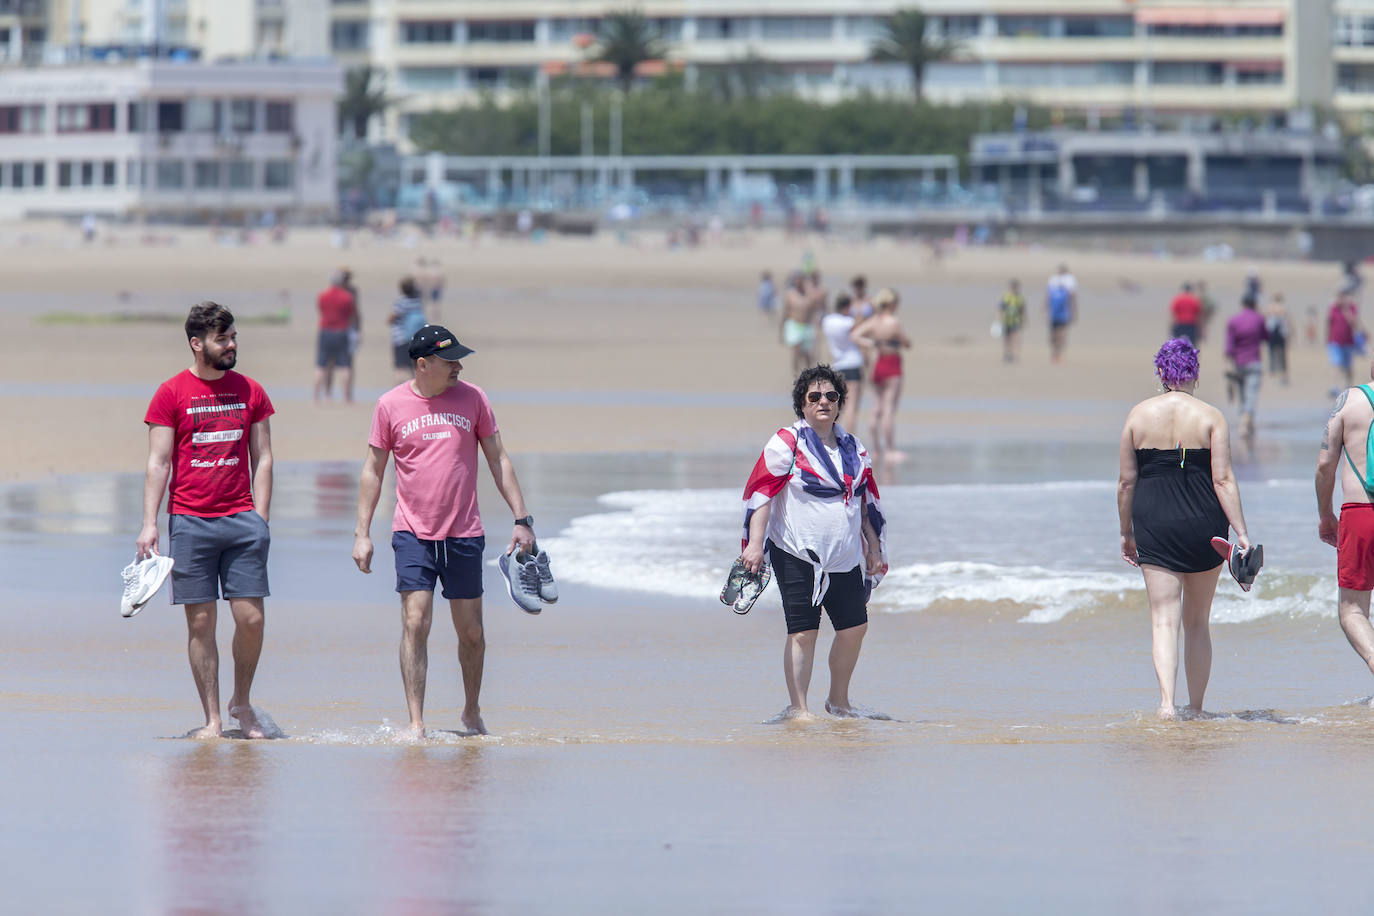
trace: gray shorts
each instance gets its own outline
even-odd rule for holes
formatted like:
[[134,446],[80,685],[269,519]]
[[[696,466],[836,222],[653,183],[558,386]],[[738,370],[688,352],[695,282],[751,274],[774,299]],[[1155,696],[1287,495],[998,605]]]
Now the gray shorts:
[[269,526],[256,511],[249,510],[228,516],[205,518],[187,515],[169,516],[169,553],[175,562],[171,575],[173,604],[191,604],[215,601],[222,595],[225,599],[268,597],[267,561],[270,542]]
[[317,346],[316,367],[323,369],[332,366],[343,368],[351,368],[352,358],[352,349],[349,330],[319,330]]

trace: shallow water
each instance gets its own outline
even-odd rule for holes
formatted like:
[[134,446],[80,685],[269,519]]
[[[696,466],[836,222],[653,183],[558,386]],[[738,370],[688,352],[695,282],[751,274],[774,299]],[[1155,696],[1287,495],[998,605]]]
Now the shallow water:
[[[179,740],[199,719],[179,614],[160,597],[132,621],[117,615],[118,571],[132,552],[142,480],[132,475],[64,479],[0,490],[7,575],[0,596],[0,704],[8,736],[0,753],[0,856],[13,876],[7,910],[264,912],[605,911],[891,912],[897,910],[1143,910],[1189,906],[1239,913],[1369,905],[1371,891],[1339,876],[1365,862],[1372,805],[1353,782],[1374,740],[1373,683],[1334,622],[1334,554],[1316,542],[1306,447],[1276,445],[1238,467],[1247,512],[1270,563],[1250,596],[1223,581],[1213,627],[1215,658],[1204,718],[1160,724],[1140,577],[1116,558],[1112,448],[919,449],[886,493],[895,573],[879,590],[853,696],[895,721],[819,719],[764,725],[783,705],[780,612],[772,595],[738,618],[713,597],[737,543],[739,485],[753,456],[522,456],[517,462],[565,597],[536,618],[515,611],[489,569],[484,714],[493,736],[455,736],[460,700],[451,628],[435,620],[427,717],[435,738],[408,742],[396,660],[398,617],[388,560],[363,577],[349,561],[356,466],[282,466],[278,473],[266,649],[253,696],[286,736],[269,742]],[[818,710],[828,681],[822,656],[811,689]],[[632,589],[609,588],[626,568],[640,570]]]

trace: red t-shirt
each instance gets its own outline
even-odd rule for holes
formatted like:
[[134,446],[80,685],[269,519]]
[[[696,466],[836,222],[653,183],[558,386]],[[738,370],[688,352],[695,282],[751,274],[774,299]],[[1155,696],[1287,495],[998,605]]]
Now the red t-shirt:
[[154,394],[143,422],[172,428],[174,434],[168,513],[215,518],[253,509],[249,447],[249,427],[271,416],[275,410],[259,383],[230,369],[221,379],[206,382],[187,369],[162,384]]
[[320,330],[346,331],[352,328],[355,308],[354,296],[347,290],[336,286],[331,286],[318,295],[317,304],[320,315]]
[[1175,323],[1194,325],[1198,323],[1202,309],[1202,304],[1199,298],[1192,293],[1181,292],[1172,300],[1171,309]]

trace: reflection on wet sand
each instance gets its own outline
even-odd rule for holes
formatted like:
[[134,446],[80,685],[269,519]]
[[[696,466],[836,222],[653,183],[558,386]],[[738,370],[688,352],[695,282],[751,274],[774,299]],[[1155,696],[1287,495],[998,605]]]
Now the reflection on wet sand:
[[264,867],[259,850],[264,831],[271,829],[270,770],[261,749],[239,741],[192,742],[185,750],[165,758],[156,790],[159,797],[156,822],[162,866],[149,887],[158,898],[158,912],[195,910],[203,907],[220,912],[259,912],[263,905]]
[[484,870],[482,837],[485,827],[479,802],[486,779],[487,761],[483,747],[436,748],[418,745],[401,749],[393,760],[390,775],[386,781],[383,806],[377,810],[377,832],[391,839],[385,846],[389,861],[384,870],[395,893],[382,904],[381,912],[403,914],[451,913],[457,900],[465,907],[480,898]]

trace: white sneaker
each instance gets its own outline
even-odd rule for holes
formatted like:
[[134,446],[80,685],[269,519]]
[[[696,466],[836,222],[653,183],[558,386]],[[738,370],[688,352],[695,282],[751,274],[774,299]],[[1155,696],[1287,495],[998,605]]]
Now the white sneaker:
[[124,588],[121,604],[121,613],[126,618],[135,616],[157,592],[165,581],[173,566],[173,558],[165,556],[153,555],[144,560],[130,563],[122,572]]

